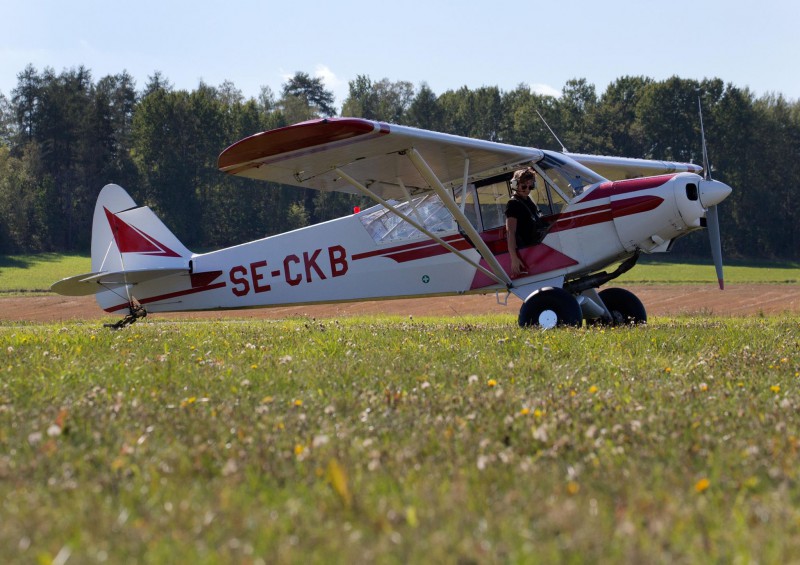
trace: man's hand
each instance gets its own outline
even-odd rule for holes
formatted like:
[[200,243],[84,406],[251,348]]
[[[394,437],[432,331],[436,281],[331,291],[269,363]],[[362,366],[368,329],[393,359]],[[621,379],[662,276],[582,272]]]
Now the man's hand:
[[514,254],[512,254],[511,259],[511,273],[513,277],[516,277],[528,273],[527,265],[520,258]]

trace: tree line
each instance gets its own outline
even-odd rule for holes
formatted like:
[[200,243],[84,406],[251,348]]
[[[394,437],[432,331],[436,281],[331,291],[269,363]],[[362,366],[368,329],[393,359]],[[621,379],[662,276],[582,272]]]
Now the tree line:
[[[320,80],[300,71],[286,81],[278,94],[265,86],[256,98],[247,98],[230,81],[215,87],[201,82],[194,91],[175,89],[161,73],[155,72],[140,91],[127,71],[95,80],[84,66],[56,73],[50,67],[40,71],[30,65],[19,74],[17,85],[8,96],[0,92],[0,253],[88,250],[95,198],[101,187],[111,181],[125,187],[137,202],[149,205],[189,248],[210,249],[270,235],[349,213],[354,205],[371,205],[359,197],[287,187],[227,176],[216,169],[216,158],[223,148],[251,134],[313,118],[336,116],[335,97]],[[539,117],[540,113],[570,151],[702,163],[702,150],[698,104],[700,97],[713,177],[731,185],[735,191],[720,207],[724,251],[727,257],[798,259],[800,232],[794,205],[800,197],[800,104],[775,93],[761,96],[714,78],[698,81],[674,77],[661,81],[639,76],[625,76],[611,83],[601,95],[584,79],[569,80],[559,97],[537,94],[525,83],[508,92],[493,86],[433,92],[428,85],[359,76],[351,81],[341,114],[518,145],[560,150],[561,146]],[[708,256],[707,238],[695,234],[678,242],[674,252],[684,256]]]

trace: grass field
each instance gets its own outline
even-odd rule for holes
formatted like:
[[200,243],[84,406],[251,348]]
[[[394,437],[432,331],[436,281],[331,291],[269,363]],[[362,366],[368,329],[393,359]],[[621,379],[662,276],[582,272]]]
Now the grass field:
[[[50,253],[46,254],[11,256],[0,255],[0,296],[47,292],[52,283],[63,278],[91,271],[91,259],[86,255],[64,255]],[[711,262],[685,262],[675,263],[663,262],[656,258],[644,257],[636,267],[618,279],[621,283],[698,283],[705,284],[716,279],[715,271]],[[800,262],[767,262],[763,263],[747,262],[731,262],[725,266],[725,278],[728,283],[756,283],[795,284],[800,283]]]
[[5,563],[96,562],[466,562],[784,563],[800,560],[800,335],[798,318],[719,319],[697,318],[653,319],[648,327],[534,332],[511,327],[503,316],[444,319],[378,319],[192,322],[146,321],[116,333],[89,325],[0,326],[0,561]]
[[49,290],[51,284],[63,278],[91,271],[91,260],[89,255],[45,253],[30,255],[0,255],[0,296],[4,295],[28,293],[41,293]]
[[[621,283],[633,283],[676,284],[699,283],[706,284],[717,279],[711,258],[707,261],[671,262],[662,257],[646,256],[630,271],[616,280]],[[735,284],[754,283],[787,284],[800,284],[800,262],[773,262],[739,261],[726,261],[724,268],[724,276],[727,283]]]

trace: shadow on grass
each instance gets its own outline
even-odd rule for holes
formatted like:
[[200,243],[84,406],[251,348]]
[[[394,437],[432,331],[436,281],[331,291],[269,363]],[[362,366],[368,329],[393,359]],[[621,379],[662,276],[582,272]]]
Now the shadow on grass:
[[39,254],[13,255],[0,255],[0,268],[18,268],[25,269],[33,267],[37,263],[55,262],[63,259],[65,254],[53,253],[43,253]]
[[31,261],[29,261],[24,258],[18,257],[0,255],[0,268],[28,268],[34,263]]

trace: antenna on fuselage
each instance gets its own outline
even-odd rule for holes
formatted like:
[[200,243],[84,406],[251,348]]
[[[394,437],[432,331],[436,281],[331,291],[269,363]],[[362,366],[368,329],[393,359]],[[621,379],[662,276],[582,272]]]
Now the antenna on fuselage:
[[535,110],[537,114],[550,132],[559,144],[561,145],[562,153],[568,153],[567,149],[546,121],[542,115],[538,110]]

